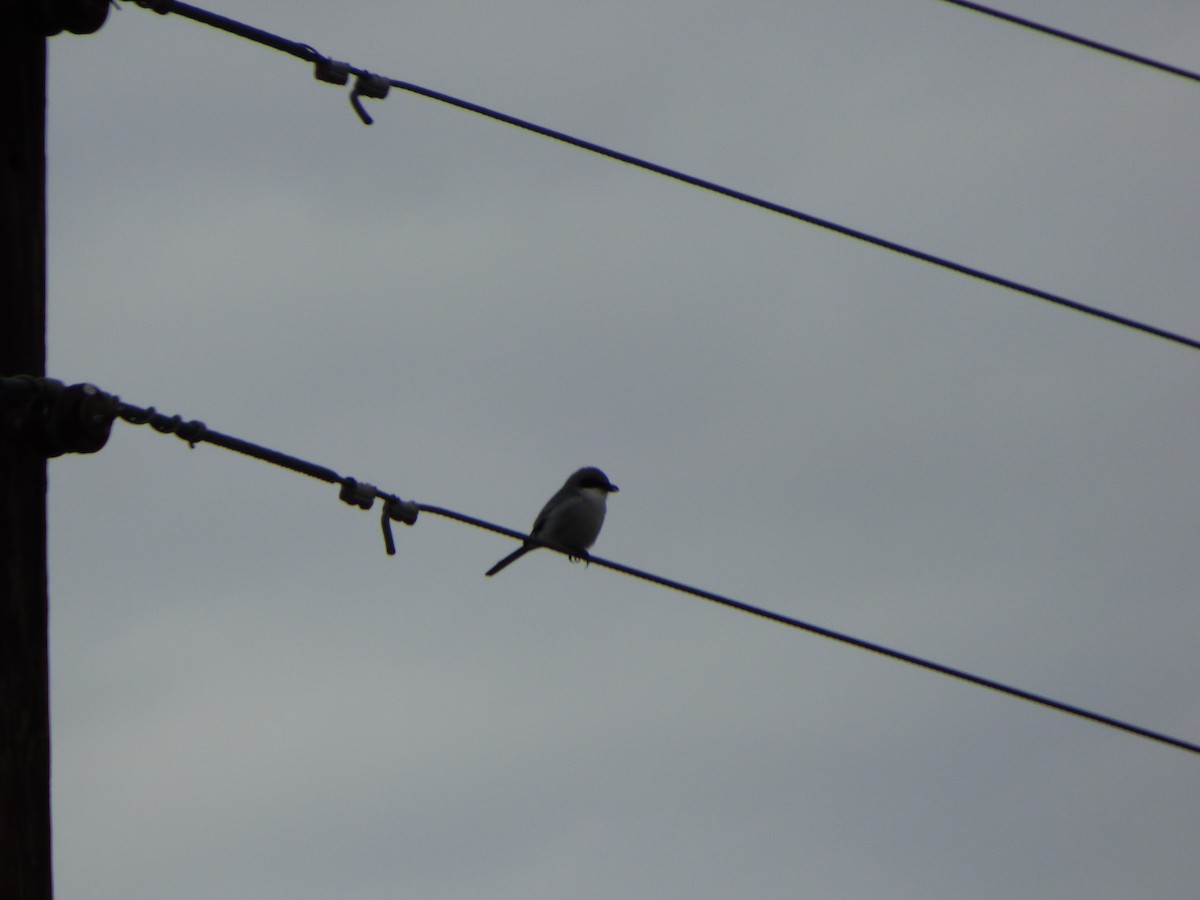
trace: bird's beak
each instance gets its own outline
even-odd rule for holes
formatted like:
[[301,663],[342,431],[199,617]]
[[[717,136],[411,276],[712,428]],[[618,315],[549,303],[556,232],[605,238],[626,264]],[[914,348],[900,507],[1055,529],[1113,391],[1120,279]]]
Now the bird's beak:
[[619,492],[619,488],[617,486],[610,483],[607,490],[612,493]]

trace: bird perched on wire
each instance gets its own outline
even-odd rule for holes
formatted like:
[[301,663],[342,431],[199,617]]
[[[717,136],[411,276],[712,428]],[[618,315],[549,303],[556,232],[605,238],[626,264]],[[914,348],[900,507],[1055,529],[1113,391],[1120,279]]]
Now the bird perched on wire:
[[566,551],[572,559],[587,559],[587,550],[595,542],[605,519],[607,494],[618,492],[618,487],[610,482],[604,472],[595,467],[584,467],[573,473],[555,495],[548,501],[539,514],[525,543],[515,551],[498,562],[486,572],[486,576],[492,576],[527,553],[543,545]]

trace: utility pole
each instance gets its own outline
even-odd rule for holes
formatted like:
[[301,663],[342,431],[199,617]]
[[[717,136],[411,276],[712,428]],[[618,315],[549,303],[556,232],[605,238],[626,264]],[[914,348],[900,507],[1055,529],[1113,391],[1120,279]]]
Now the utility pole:
[[[52,900],[46,541],[46,456],[29,437],[20,407],[0,405],[0,896],[8,900]],[[81,34],[97,31],[107,14],[108,0],[6,0],[0,22],[0,56],[7,69],[0,88],[0,375],[45,375],[45,101],[47,36],[65,29]]]

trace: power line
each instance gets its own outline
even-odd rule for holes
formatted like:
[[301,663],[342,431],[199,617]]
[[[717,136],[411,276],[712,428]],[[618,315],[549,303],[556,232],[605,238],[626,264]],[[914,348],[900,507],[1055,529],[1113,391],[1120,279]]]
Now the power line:
[[467,110],[618,161],[748,204],[943,268],[1120,325],[1200,350],[1200,341],[1046,291],[929,253],[771,201],[764,199],[664,166],[460,99],[407,82],[390,80],[390,84],[398,88]]
[[[1200,754],[1200,745],[996,681],[894,649],[777,613],[630,566],[588,554],[588,562],[658,585],[803,631],[998,692],[1019,699],[1193,753]],[[237,452],[247,452],[256,458],[276,463],[323,480],[331,480],[318,473],[331,471],[284,454],[220,434],[220,441],[209,441]],[[377,495],[428,514],[446,518],[523,541],[529,539],[527,534],[446,508],[424,503],[406,503],[394,495],[379,491]],[[355,483],[353,479],[337,478],[340,483]],[[220,433],[206,432],[202,440]],[[546,547],[565,554],[561,549]],[[384,522],[389,521],[385,510]],[[288,461],[280,463],[275,457]],[[415,522],[415,514],[408,524]],[[395,549],[389,545],[389,554]]]
[[1067,41],[1171,74],[1196,81],[1200,81],[1200,74],[1096,41],[977,3],[960,0],[942,0],[944,2],[987,15]]
[[590,562],[725,606],[918,667],[996,691],[1010,696],[1195,753],[1200,753],[1200,745],[1179,739],[1075,706],[938,663],[881,645],[796,619],[630,567],[591,556]]
[[[10,411],[9,419],[22,422],[23,436],[48,457],[71,452],[96,452],[104,446],[113,422],[118,418],[134,425],[148,425],[161,434],[173,434],[193,447],[205,442],[341,487],[339,499],[367,511],[377,497],[383,500],[382,525],[388,554],[396,554],[389,523],[394,520],[413,526],[420,513],[439,516],[519,540],[528,540],[528,534],[439,506],[407,500],[308,460],[210,429],[202,422],[159,413],[152,407],[138,407],[87,384],[66,387],[54,379],[20,376],[0,378],[0,408]],[[664,587],[942,675],[1199,755],[1200,745],[891,648],[816,625],[639,569],[596,556],[584,555],[592,563]],[[547,549],[567,553],[549,545]]]
[[350,96],[352,104],[365,123],[372,122],[359,101],[360,97],[382,99],[392,87],[467,111],[735,200],[991,284],[1200,351],[1200,340],[1090,305],[887,239],[707,180],[462,99],[409,82],[378,75],[357,67],[325,57],[308,44],[299,43],[174,0],[137,0],[137,4],[165,15],[173,12],[287,53],[315,64],[317,79],[344,86],[352,74],[357,79]]
[[[1200,745],[1151,730],[1111,717],[942,664],[781,614],[636,568],[588,554],[588,562],[664,587],[841,643],[995,691],[1035,704],[1194,753],[1200,754]],[[424,512],[449,518],[476,527],[527,540],[527,536],[476,518],[443,508],[419,504],[420,509]]]

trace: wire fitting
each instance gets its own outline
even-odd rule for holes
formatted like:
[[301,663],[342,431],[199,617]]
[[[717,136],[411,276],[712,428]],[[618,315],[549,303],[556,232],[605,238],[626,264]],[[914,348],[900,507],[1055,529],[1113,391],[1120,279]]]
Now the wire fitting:
[[32,449],[50,459],[69,453],[95,453],[107,443],[117,411],[118,399],[87,383],[66,386],[60,381],[39,376],[20,375],[0,379],[3,430],[23,438]]
[[148,424],[156,431],[163,434],[174,434],[187,443],[193,450],[197,443],[203,442],[208,434],[207,427],[204,423],[196,420],[184,421],[180,415],[168,416],[161,414],[152,406],[144,409],[123,403],[118,403],[118,415],[129,424],[140,425]]
[[314,64],[314,76],[317,80],[334,85],[342,86],[348,83],[351,70],[350,63],[337,61],[325,58],[320,58]]
[[373,120],[361,104],[359,98],[382,99],[386,97],[390,88],[390,81],[386,77],[362,71],[358,76],[350,95],[351,104],[364,124],[369,125],[373,124]]
[[418,506],[414,502],[401,500],[397,497],[389,497],[383,506],[381,518],[381,526],[387,555],[394,556],[396,552],[391,525],[391,521],[395,520],[411,526],[416,522],[418,514]]
[[339,499],[348,504],[367,511],[371,508],[378,493],[374,485],[358,482],[355,478],[348,477],[343,479]]
[[388,78],[358,69],[349,63],[319,56],[314,62],[314,76],[316,80],[326,83],[341,86],[348,84],[350,75],[354,74],[357,78],[349,96],[350,103],[362,122],[367,125],[373,124],[373,120],[362,105],[360,98],[381,99],[386,97],[392,84]]
[[390,497],[385,507],[385,511],[390,519],[411,526],[416,523],[419,513],[419,505],[412,501],[406,501],[396,497]]
[[339,497],[343,502],[364,510],[370,510],[377,496],[384,500],[381,517],[381,527],[386,551],[389,556],[395,555],[396,551],[391,522],[398,521],[410,526],[416,522],[419,510],[417,504],[378,490],[374,485],[360,482],[353,478],[349,477],[342,479]]

